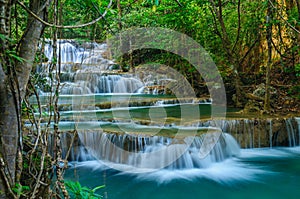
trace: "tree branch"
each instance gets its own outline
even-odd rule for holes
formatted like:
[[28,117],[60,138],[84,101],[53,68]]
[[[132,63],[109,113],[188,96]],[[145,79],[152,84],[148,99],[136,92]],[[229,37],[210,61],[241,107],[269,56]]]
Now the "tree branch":
[[181,7],[182,7],[182,4],[178,1],[180,0],[175,0],[177,4]]
[[37,13],[38,15],[41,11],[42,13],[42,9],[43,11],[47,6],[48,8],[52,0],[47,0],[42,7],[41,7]]
[[240,0],[238,0],[238,9],[237,7],[238,13],[238,27],[236,39],[232,49],[232,51],[234,51],[236,47],[240,37],[241,27],[241,16],[240,3],[241,5]]
[[287,21],[280,13],[271,0],[268,0],[268,1],[272,7],[276,10],[277,13],[284,22],[293,30],[299,34],[300,34],[300,31],[298,30]]
[[214,7],[209,7],[210,11],[212,15],[215,29],[216,34],[220,37],[221,41],[223,39],[221,34],[218,28],[217,21],[215,15],[216,11],[215,11]]
[[258,37],[256,39],[245,54],[240,61],[239,64],[240,66],[244,61],[245,59],[251,51],[255,46],[255,45],[259,40],[259,36],[260,38],[259,34]]
[[64,29],[71,29],[80,28],[91,25],[97,22],[101,19],[106,15],[108,10],[111,6],[112,4],[112,0],[110,0],[110,1],[104,13],[96,19],[84,24],[77,25],[71,26],[67,26],[52,24],[45,21],[38,16],[23,4],[22,2],[18,1],[16,2],[23,8],[31,15],[37,20],[44,24],[45,25],[50,27],[54,27]]

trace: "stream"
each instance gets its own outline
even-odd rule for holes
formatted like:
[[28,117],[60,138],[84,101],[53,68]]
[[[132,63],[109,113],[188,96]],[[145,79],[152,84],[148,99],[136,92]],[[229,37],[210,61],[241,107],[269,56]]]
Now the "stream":
[[73,162],[71,168],[67,170],[65,178],[72,180],[79,180],[82,184],[91,188],[100,185],[105,185],[104,189],[98,191],[104,198],[117,199],[130,199],[134,198],[141,199],[161,199],[165,198],[180,199],[186,198],[191,199],[207,198],[244,199],[280,199],[284,198],[295,199],[299,198],[300,192],[299,188],[300,174],[300,147],[294,148],[256,149],[242,149],[240,156],[236,158],[232,158],[220,163],[215,163],[208,168],[203,169],[167,170],[160,170],[155,172],[134,174],[111,169],[100,161]]
[[[64,175],[64,179],[79,181],[82,185],[91,188],[105,184],[105,188],[96,191],[105,198],[112,199],[158,199],[162,198],[179,199],[233,198],[254,199],[258,198],[271,199],[295,199],[300,197],[299,185],[300,181],[300,128],[296,123],[300,118],[291,118],[259,121],[255,118],[250,119],[246,118],[236,118],[237,109],[212,106],[212,99],[184,95],[179,97],[168,90],[168,85],[174,84],[177,80],[172,74],[146,71],[131,73],[123,73],[114,61],[104,56],[107,51],[106,44],[89,43],[88,47],[84,47],[71,40],[59,40],[62,57],[61,91],[59,101],[60,122],[59,127],[61,131],[65,132],[62,137],[63,154],[66,154],[72,135],[68,132],[77,129],[78,137],[70,153],[69,160],[69,166]],[[42,104],[47,104],[49,99],[49,92],[40,88],[40,100]],[[50,44],[45,46],[45,55],[51,60],[53,51]],[[47,72],[47,62],[37,68],[37,72],[42,74]],[[222,112],[219,116],[217,109],[226,110],[226,120]],[[32,97],[31,103],[38,103]]]

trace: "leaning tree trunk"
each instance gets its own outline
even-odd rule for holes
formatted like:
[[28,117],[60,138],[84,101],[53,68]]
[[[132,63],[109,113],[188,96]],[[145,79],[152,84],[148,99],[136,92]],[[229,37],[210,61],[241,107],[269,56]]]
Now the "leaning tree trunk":
[[7,75],[5,75],[2,69],[4,63],[0,63],[0,113],[1,111],[0,118],[0,163],[1,175],[0,182],[0,198],[8,198],[10,187],[13,187],[15,182],[15,174],[16,166],[15,168],[17,151],[18,139],[18,119],[17,121],[18,116],[16,111],[17,109],[13,94],[10,87],[10,81]]
[[14,184],[15,170],[16,157],[17,153],[18,133],[18,124],[15,99],[11,89],[11,82],[7,74],[7,70],[10,64],[9,58],[7,54],[8,45],[9,29],[10,11],[12,6],[11,1],[7,0],[2,0],[0,3],[0,69],[0,133],[0,198],[9,198],[9,191]]
[[[18,50],[18,56],[24,59],[26,61],[15,63],[13,63],[13,57],[8,56],[7,51],[9,46],[8,43],[11,15],[11,8],[13,5],[14,1],[8,0],[0,0],[0,71],[0,149],[0,198],[14,198],[12,190],[16,182],[16,169],[18,149],[20,147],[19,142],[20,134],[20,116],[21,102],[25,95],[27,85],[38,45],[38,42],[43,31],[44,26],[36,20],[30,17],[28,19],[27,28],[20,42],[20,47]],[[43,19],[46,13],[45,9],[40,8],[45,5],[45,0],[30,0],[30,9]]]
[[[16,70],[18,79],[19,86],[20,84],[21,99],[23,99],[25,95],[27,84],[29,79],[33,64],[35,56],[37,51],[38,43],[45,27],[42,23],[30,16],[28,17],[27,27],[20,43],[19,56],[25,60],[27,61],[22,62],[18,62],[20,63],[16,66]],[[31,0],[30,3],[30,10],[37,14],[41,19],[45,19],[46,13],[46,8],[42,9],[41,11],[41,7],[45,5],[46,0]]]

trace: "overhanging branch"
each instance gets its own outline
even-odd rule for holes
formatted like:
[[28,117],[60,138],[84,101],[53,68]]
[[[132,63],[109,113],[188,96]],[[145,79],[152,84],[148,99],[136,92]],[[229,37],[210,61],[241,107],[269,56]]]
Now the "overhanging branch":
[[38,16],[23,4],[22,2],[18,1],[16,2],[23,8],[31,15],[37,20],[44,24],[45,25],[50,27],[54,27],[64,29],[71,29],[80,28],[94,24],[104,17],[107,13],[109,8],[110,8],[112,4],[112,0],[110,0],[110,1],[106,9],[103,14],[96,19],[84,24],[77,25],[71,26],[67,26],[52,24],[45,21]]

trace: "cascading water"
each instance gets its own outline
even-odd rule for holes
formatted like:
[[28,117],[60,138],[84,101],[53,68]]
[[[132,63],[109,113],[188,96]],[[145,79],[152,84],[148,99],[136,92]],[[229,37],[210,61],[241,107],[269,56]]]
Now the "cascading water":
[[137,135],[104,133],[99,131],[97,132],[79,132],[80,141],[82,146],[80,146],[76,158],[77,160],[87,160],[93,157],[103,161],[110,165],[110,167],[115,167],[119,164],[130,166],[136,169],[160,169],[164,168],[171,169],[181,169],[204,168],[208,167],[213,163],[223,161],[228,158],[239,154],[240,149],[234,138],[229,134],[216,132],[194,137],[186,137],[181,140],[173,138],[158,136],[149,136]]
[[[218,131],[204,135],[193,137],[192,142],[190,135],[179,139],[163,136],[155,136],[143,135],[135,136],[127,134],[109,133],[105,133],[101,131],[93,132],[79,132],[78,145],[73,147],[70,152],[70,160],[85,161],[94,158],[114,164],[129,165],[136,168],[155,169],[159,168],[178,169],[205,168],[215,162],[219,162],[236,155],[239,153],[239,147],[235,140],[228,134],[223,133],[219,135]],[[60,112],[63,119],[65,114],[71,114],[71,116],[64,119],[65,121],[72,120],[84,120],[91,117],[77,116],[82,114],[80,108],[82,108],[81,99],[76,100],[82,95],[125,93],[131,94],[135,93],[144,92],[148,94],[157,94],[166,93],[165,85],[177,82],[165,74],[161,74],[157,77],[148,71],[139,71],[144,74],[142,80],[134,74],[126,73],[119,73],[119,69],[114,62],[103,57],[107,49],[105,44],[88,43],[80,45],[71,40],[58,40],[57,56],[61,55],[61,87],[60,94],[66,96],[72,96],[72,101],[73,105],[69,112]],[[159,108],[155,109],[147,108],[152,111],[154,115],[165,106],[184,103],[191,104],[210,104],[211,101],[201,100],[192,98],[182,99],[171,98],[173,99],[156,99],[151,103]],[[45,54],[49,61],[52,60],[53,50],[51,43],[49,40],[44,49]],[[71,137],[67,134],[62,135],[62,146],[69,146]],[[41,67],[44,67],[44,71],[48,71],[47,64],[44,64],[36,70],[43,71]],[[171,129],[164,129],[165,132],[173,131],[181,126],[175,127]],[[113,108],[106,111],[113,111],[116,117],[120,117]],[[133,108],[138,104],[134,103],[130,103],[130,107]],[[89,110],[95,104],[87,104]],[[68,150],[64,148],[63,153],[66,154]],[[74,128],[79,126],[74,123]],[[140,104],[146,104],[143,100]],[[113,118],[115,122],[119,118]],[[88,114],[85,108],[84,112]],[[138,117],[141,114],[137,112]]]
[[[58,40],[57,56],[60,55],[61,63],[62,83],[61,94],[73,94],[77,95],[79,94],[112,93],[132,93],[136,92],[144,86],[140,79],[133,74],[125,74],[127,75],[118,74],[118,71],[113,71],[114,67],[118,68],[112,60],[108,60],[102,56],[107,50],[107,45],[105,44],[100,45],[96,43],[89,43],[88,46],[81,46],[74,41],[70,40]],[[53,50],[51,42],[49,40],[44,47],[44,52],[50,63],[53,56]],[[37,72],[40,73],[44,71],[48,72],[49,70],[46,62],[43,65],[37,68]],[[115,73],[117,74],[110,74]]]
[[87,83],[86,81],[86,86],[90,89],[92,93],[134,93],[140,88],[143,86],[143,83],[139,80],[130,76],[110,75],[95,74],[91,74],[90,77],[85,76],[87,75],[77,74],[75,78],[76,81],[83,81],[88,79]]
[[[75,95],[114,94],[112,93],[129,94],[144,92],[150,94],[166,93],[164,85],[176,82],[176,80],[170,78],[163,73],[156,76],[149,72],[141,70],[142,78],[130,73],[119,73],[119,67],[111,60],[104,58],[107,48],[106,44],[87,43],[82,46],[71,40],[59,40],[57,55],[61,54],[61,69],[62,73],[61,78],[62,82],[61,95],[72,96],[72,103],[76,102]],[[208,156],[199,162],[199,157],[196,155],[199,151],[201,147],[201,137],[196,136],[194,142],[198,142],[198,146],[194,143],[186,147],[182,144],[167,144],[174,138],[141,136],[134,142],[138,147],[133,147],[131,153],[126,155],[123,154],[128,143],[129,135],[107,134],[102,132],[92,133],[78,133],[82,144],[78,149],[72,149],[71,160],[86,160],[92,158],[91,154],[86,156],[87,151],[93,154],[94,158],[100,159],[115,163],[127,164],[136,167],[142,167],[146,165],[151,168],[152,160],[142,159],[142,154],[163,148],[167,149],[157,157],[163,162],[153,161],[153,164],[160,165],[169,157],[177,153],[182,153],[182,157],[180,157],[173,163],[168,164],[167,168],[192,168],[205,167],[209,159],[217,162],[232,156],[235,152],[227,152],[226,146],[233,145],[237,152],[237,144],[229,143],[229,134],[222,134],[220,141]],[[289,119],[284,120],[284,124],[288,139],[284,140],[283,136],[273,126],[278,126],[276,120],[261,120],[249,119],[233,120],[216,120],[204,122],[200,122],[197,126],[204,127],[217,127],[231,134],[243,148],[270,147],[281,145],[295,146],[300,142],[295,130],[293,122]],[[125,112],[121,114],[112,109],[113,105],[107,106],[110,108],[101,112],[105,119],[110,112],[114,113],[109,120],[116,121],[122,121],[123,116],[126,121],[128,117],[122,115],[126,114],[133,117],[141,117],[141,114],[137,108],[137,104],[142,109],[148,109],[155,113],[160,110],[166,111],[166,106],[170,105],[187,103],[196,104],[210,104],[212,101],[200,101],[197,99],[158,99],[145,103],[146,101],[125,103],[125,106],[130,106],[133,111]],[[78,104],[79,110],[73,105],[70,113],[64,112],[60,113],[63,118],[65,114],[82,115],[79,119],[90,118],[86,114],[80,113],[80,108],[85,107],[92,111],[94,104],[89,104],[85,106]],[[49,40],[44,51],[48,61],[52,59],[53,50]],[[123,152],[118,151],[112,152],[104,138],[110,142],[116,144]],[[265,126],[265,129],[257,129],[257,126]],[[174,116],[173,111],[170,107],[170,115]],[[119,103],[122,97],[120,95],[117,100]],[[159,107],[156,109],[151,109],[151,102],[153,107]],[[149,104],[148,107],[142,107],[142,105]],[[65,120],[72,119],[68,116]],[[181,148],[186,148],[184,153]],[[164,138],[168,141],[163,142]],[[125,97],[127,101],[130,98]],[[78,114],[73,111],[79,111]],[[37,70],[42,71],[39,67]]]
[[267,120],[269,121],[269,138],[270,148],[272,148],[272,139],[273,133],[272,124],[272,120],[271,119]]
[[298,138],[299,136],[298,144],[300,147],[300,117],[295,117],[295,119],[298,125]]
[[[61,55],[61,89],[59,101],[59,107],[61,121],[59,125],[61,131],[65,131],[61,137],[64,157],[69,152],[69,160],[74,161],[71,165],[93,166],[95,171],[98,165],[107,165],[113,172],[117,170],[138,174],[140,178],[150,179],[141,174],[145,171],[149,176],[154,175],[154,180],[169,180],[173,177],[181,179],[207,178],[219,182],[227,181],[228,179],[241,180],[255,179],[255,175],[262,171],[255,168],[248,168],[248,162],[244,160],[245,156],[257,156],[256,152],[240,150],[240,145],[242,148],[271,147],[275,151],[277,146],[298,146],[300,141],[300,124],[299,119],[278,119],[274,118],[266,119],[219,119],[210,120],[212,99],[179,98],[169,95],[159,95],[167,93],[167,86],[176,85],[179,76],[170,76],[165,75],[166,68],[162,68],[161,73],[156,76],[152,73],[142,69],[134,74],[120,72],[120,68],[111,60],[107,59],[107,45],[91,43],[80,45],[73,41],[59,40],[59,44]],[[46,57],[51,61],[53,50],[51,45],[46,44],[45,49]],[[48,72],[47,63],[37,68],[38,73]],[[201,119],[193,114],[195,109],[200,109]],[[77,130],[77,136],[67,132]],[[45,100],[40,96],[41,102],[47,104]],[[70,143],[74,146],[69,150]],[[155,73],[157,67],[152,67]]]
[[252,148],[269,147],[271,148],[275,146],[288,146],[290,147],[299,146],[299,142],[300,138],[299,129],[297,124],[297,118],[286,118],[278,119],[280,118],[266,119],[257,119],[238,119],[216,120],[212,120],[204,122],[199,122],[198,126],[205,127],[211,126],[214,127],[218,127],[223,130],[221,131],[228,132],[235,137],[242,148]]
[[[225,119],[211,118],[211,100],[188,98],[177,98],[170,95],[158,95],[167,92],[167,86],[176,84],[177,76],[164,76],[165,68],[157,77],[146,70],[136,68],[136,74],[124,73],[119,71],[119,67],[111,60],[107,59],[106,44],[97,44],[89,43],[80,45],[73,41],[59,40],[62,57],[61,72],[61,91],[59,100],[61,143],[63,156],[69,153],[69,166],[64,176],[66,180],[78,180],[83,186],[94,187],[104,184],[107,194],[104,198],[117,199],[122,198],[126,199],[167,198],[181,199],[186,198],[264,198],[268,199],[297,198],[300,193],[298,188],[300,177],[299,173],[300,155],[299,147],[294,147],[300,144],[300,118],[277,118],[261,119],[238,118]],[[48,71],[47,62],[36,69],[41,74]],[[46,44],[45,49],[46,56],[51,60],[52,47]],[[47,94],[39,97],[42,104],[47,104]],[[201,115],[196,117],[192,114],[195,109],[200,109]],[[72,142],[74,146],[69,150]],[[73,134],[75,128],[77,133]]]

